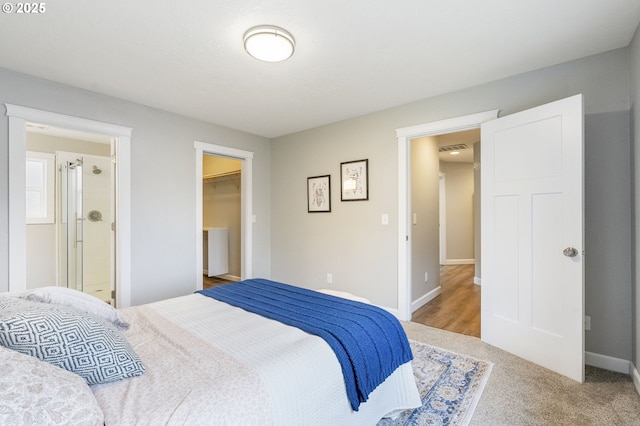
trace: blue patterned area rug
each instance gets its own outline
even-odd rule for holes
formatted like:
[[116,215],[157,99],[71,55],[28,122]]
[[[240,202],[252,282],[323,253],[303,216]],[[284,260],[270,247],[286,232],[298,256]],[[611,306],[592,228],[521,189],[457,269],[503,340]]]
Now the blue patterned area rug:
[[411,340],[410,342],[414,357],[412,363],[414,374],[422,402],[422,406],[413,410],[406,410],[395,419],[382,419],[377,426],[440,425],[468,425],[494,364]]

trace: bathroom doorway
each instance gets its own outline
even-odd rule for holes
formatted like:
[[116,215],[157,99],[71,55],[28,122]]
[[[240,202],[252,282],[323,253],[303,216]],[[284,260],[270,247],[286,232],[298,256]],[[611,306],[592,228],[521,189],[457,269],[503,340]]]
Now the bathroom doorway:
[[[48,286],[59,286],[71,288],[90,294],[108,303],[112,303],[112,293],[115,265],[114,249],[115,239],[112,227],[115,210],[114,205],[115,196],[114,165],[111,160],[112,142],[110,137],[66,130],[28,122],[26,134],[27,190],[26,246],[27,256],[26,289]],[[47,213],[39,213],[46,208]]]

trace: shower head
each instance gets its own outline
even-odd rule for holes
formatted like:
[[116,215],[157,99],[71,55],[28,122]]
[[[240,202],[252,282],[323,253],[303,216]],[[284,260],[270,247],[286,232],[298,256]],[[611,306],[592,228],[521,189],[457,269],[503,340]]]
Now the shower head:
[[93,174],[97,174],[96,175],[101,173],[103,171],[95,165],[94,164],[92,170]]

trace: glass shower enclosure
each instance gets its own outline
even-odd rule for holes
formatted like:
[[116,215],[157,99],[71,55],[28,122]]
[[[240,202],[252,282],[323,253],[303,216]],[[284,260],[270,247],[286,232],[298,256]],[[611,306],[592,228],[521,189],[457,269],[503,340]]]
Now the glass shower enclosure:
[[76,153],[57,152],[56,157],[58,162],[59,178],[59,226],[57,231],[58,239],[58,284],[91,294],[107,302],[111,299],[112,244],[111,221],[111,181],[110,158]]

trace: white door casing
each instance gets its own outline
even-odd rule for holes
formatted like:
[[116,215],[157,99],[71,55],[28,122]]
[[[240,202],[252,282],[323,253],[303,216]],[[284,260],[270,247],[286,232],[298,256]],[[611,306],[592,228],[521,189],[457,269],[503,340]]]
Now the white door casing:
[[479,128],[482,123],[497,118],[499,109],[487,111],[396,129],[396,135],[398,143],[398,273],[397,281],[398,293],[398,308],[394,314],[401,320],[410,321],[412,312],[411,307],[412,301],[410,276],[411,266],[410,240],[411,236],[410,199],[410,152],[409,145],[411,140],[420,137],[446,134]]
[[252,191],[253,159],[254,152],[198,141],[194,141],[195,159],[196,222],[196,276],[195,289],[200,291],[203,287],[203,207],[203,194],[202,190],[203,168],[203,155],[207,154],[236,159],[242,161],[241,174],[241,271],[241,279],[252,278],[253,228],[254,217],[252,203],[253,198]]
[[[583,129],[582,94],[487,122],[482,125],[482,192],[481,196],[482,256],[481,336],[483,341],[578,381],[584,381],[584,330],[583,197]],[[574,253],[563,254],[564,248],[575,248]]]
[[5,104],[7,115],[9,119],[9,291],[23,291],[26,287],[26,238],[25,215],[25,177],[26,125],[29,122],[84,132],[111,136],[113,141],[112,145],[115,149],[116,173],[116,199],[115,264],[116,274],[114,278],[117,286],[116,306],[120,308],[131,306],[131,209],[130,194],[131,168],[130,149],[132,129],[128,127],[41,110],[9,104]]

